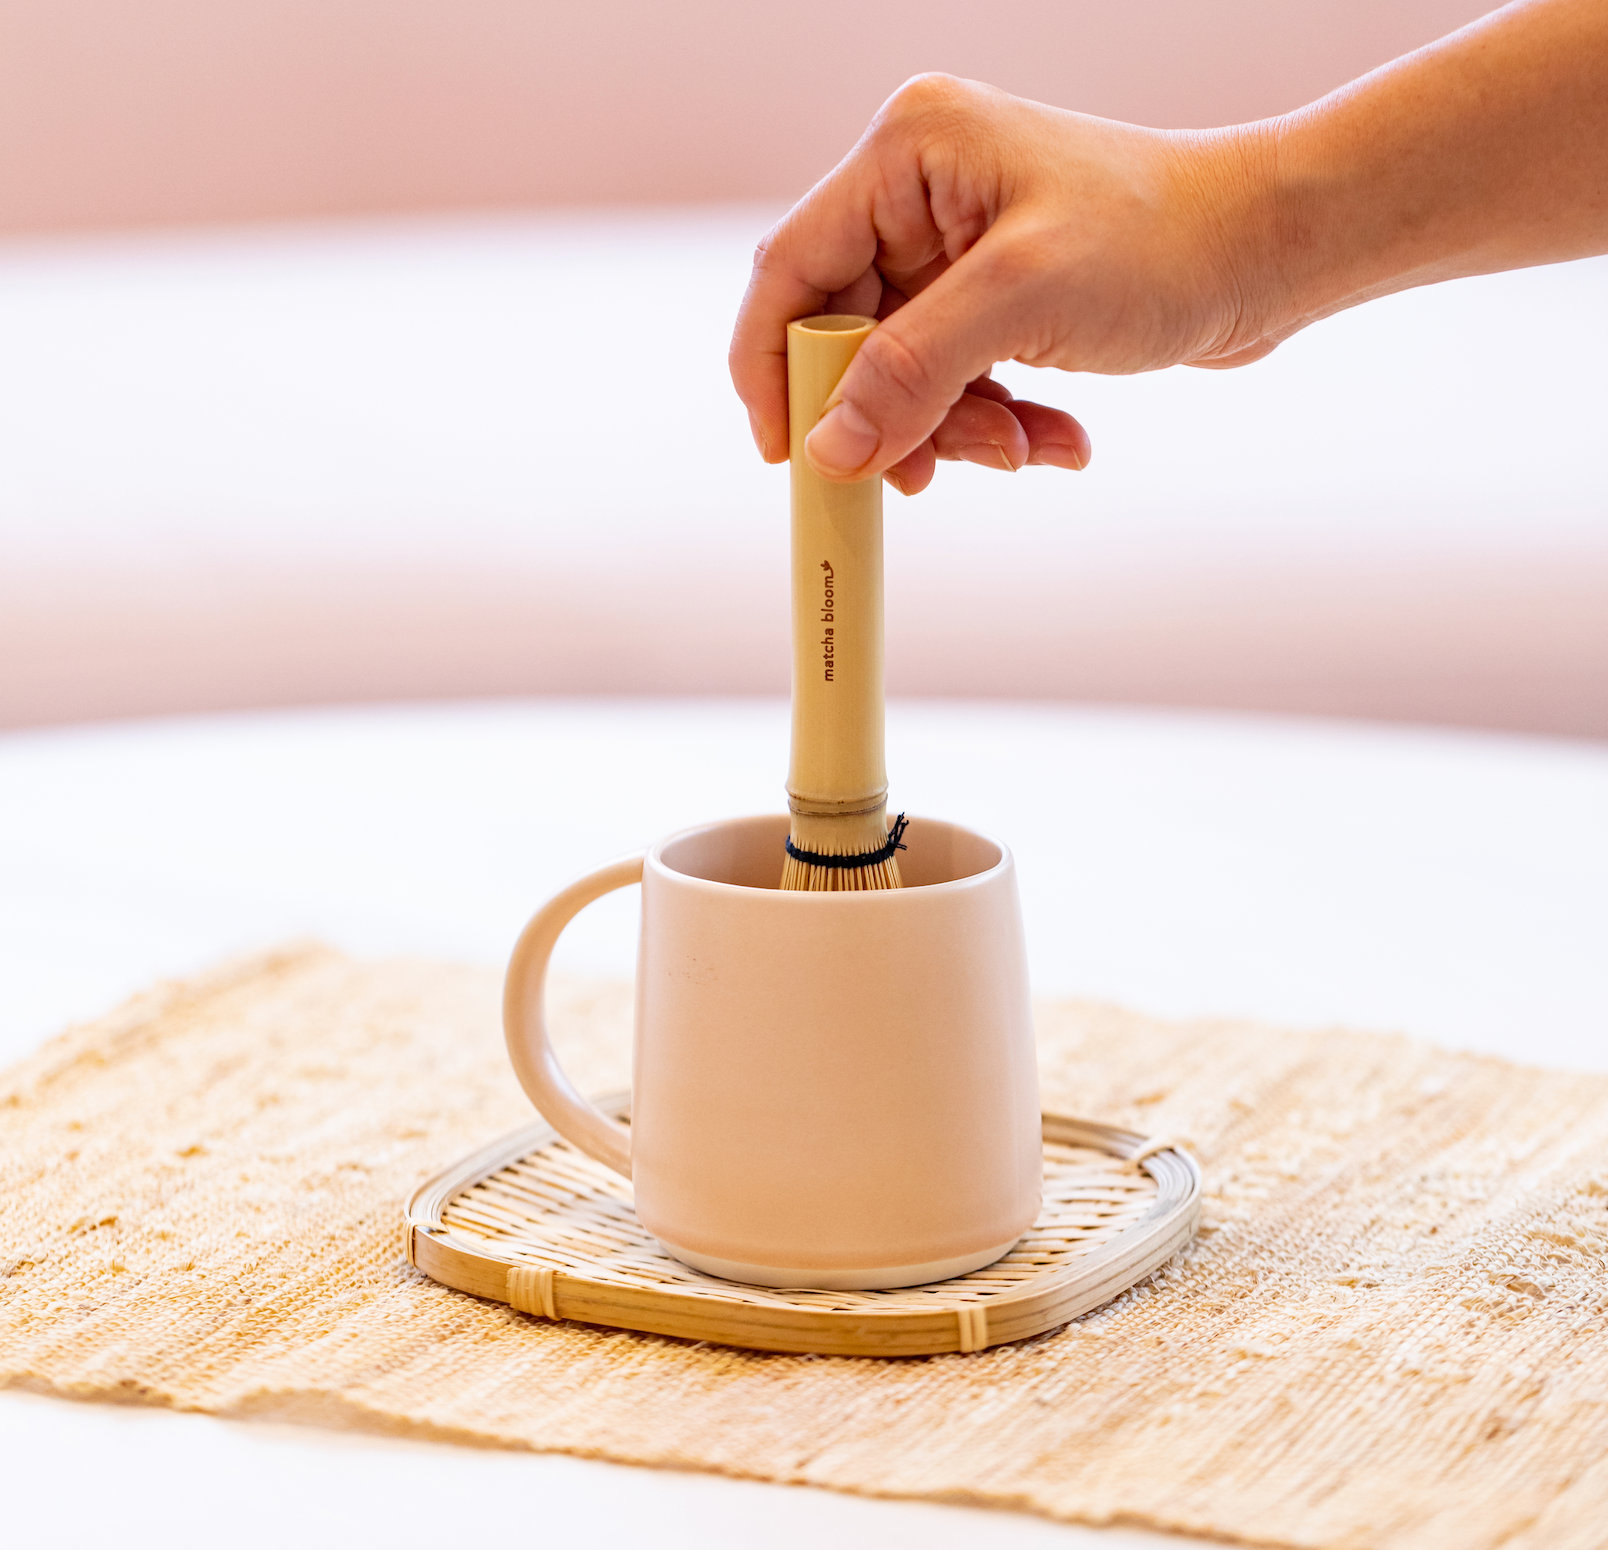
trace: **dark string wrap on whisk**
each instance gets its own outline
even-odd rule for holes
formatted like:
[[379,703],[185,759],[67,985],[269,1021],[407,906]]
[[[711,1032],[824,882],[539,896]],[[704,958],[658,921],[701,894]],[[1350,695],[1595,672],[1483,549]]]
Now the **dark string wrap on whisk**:
[[855,855],[829,855],[807,851],[795,847],[789,836],[785,844],[786,855],[806,864],[820,867],[857,869],[880,864],[893,858],[896,852],[908,848],[900,842],[910,820],[901,812],[893,823],[886,843],[876,850]]

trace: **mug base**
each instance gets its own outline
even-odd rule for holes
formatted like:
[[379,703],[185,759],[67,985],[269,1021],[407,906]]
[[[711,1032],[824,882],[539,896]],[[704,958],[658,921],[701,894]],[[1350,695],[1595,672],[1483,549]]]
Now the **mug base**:
[[730,1281],[781,1289],[839,1291],[891,1289],[942,1281],[980,1269],[1003,1257],[1020,1238],[1015,1238],[973,1253],[942,1260],[906,1265],[837,1270],[784,1268],[726,1260],[684,1249],[661,1238],[658,1244],[667,1255],[703,1273]]

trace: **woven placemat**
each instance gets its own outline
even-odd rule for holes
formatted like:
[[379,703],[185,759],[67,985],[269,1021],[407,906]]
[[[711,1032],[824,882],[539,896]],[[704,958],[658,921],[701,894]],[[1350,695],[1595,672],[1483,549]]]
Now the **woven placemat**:
[[[1551,1074],[1372,1034],[1282,1032],[1230,1023],[1166,1024],[1103,1008],[1062,1003],[1039,1008],[1046,1105],[1185,1140],[1207,1170],[1204,1224],[1195,1246],[1143,1285],[1062,1331],[983,1353],[895,1361],[763,1355],[532,1319],[432,1284],[404,1263],[397,1208],[415,1183],[529,1114],[500,1051],[495,973],[419,963],[361,964],[309,947],[285,951],[150,993],[97,1024],[70,1032],[0,1080],[0,1380],[58,1394],[347,1425],[832,1487],[1029,1509],[1065,1519],[1179,1529],[1268,1546],[1598,1550],[1608,1538],[1608,1080]],[[621,987],[564,987],[554,1018],[571,1071],[593,1090],[622,1084],[630,995]]]

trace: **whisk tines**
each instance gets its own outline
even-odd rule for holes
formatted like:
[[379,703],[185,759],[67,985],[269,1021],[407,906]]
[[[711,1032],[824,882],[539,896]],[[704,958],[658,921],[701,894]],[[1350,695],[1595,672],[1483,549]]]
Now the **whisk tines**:
[[780,888],[791,891],[869,891],[903,887],[897,856],[909,820],[901,813],[889,827],[883,807],[872,813],[824,816],[794,813]]

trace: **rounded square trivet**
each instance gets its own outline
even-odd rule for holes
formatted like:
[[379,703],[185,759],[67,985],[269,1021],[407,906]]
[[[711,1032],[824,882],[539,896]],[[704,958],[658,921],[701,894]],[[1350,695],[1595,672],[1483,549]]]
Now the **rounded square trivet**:
[[[630,1182],[582,1154],[539,1121],[508,1134],[421,1185],[404,1207],[408,1261],[440,1283],[535,1315],[768,1351],[889,1357],[975,1351],[1042,1333],[1105,1303],[1156,1269],[1189,1241],[1198,1222],[1201,1175],[1193,1158],[1175,1146],[1102,1124],[1048,1114],[1044,1116],[1044,1206],[1034,1226],[1002,1260],[971,1274],[920,1287],[858,1292],[771,1289],[733,1283],[700,1273],[665,1256],[634,1215]],[[606,1113],[627,1117],[628,1093],[599,1103]]]

